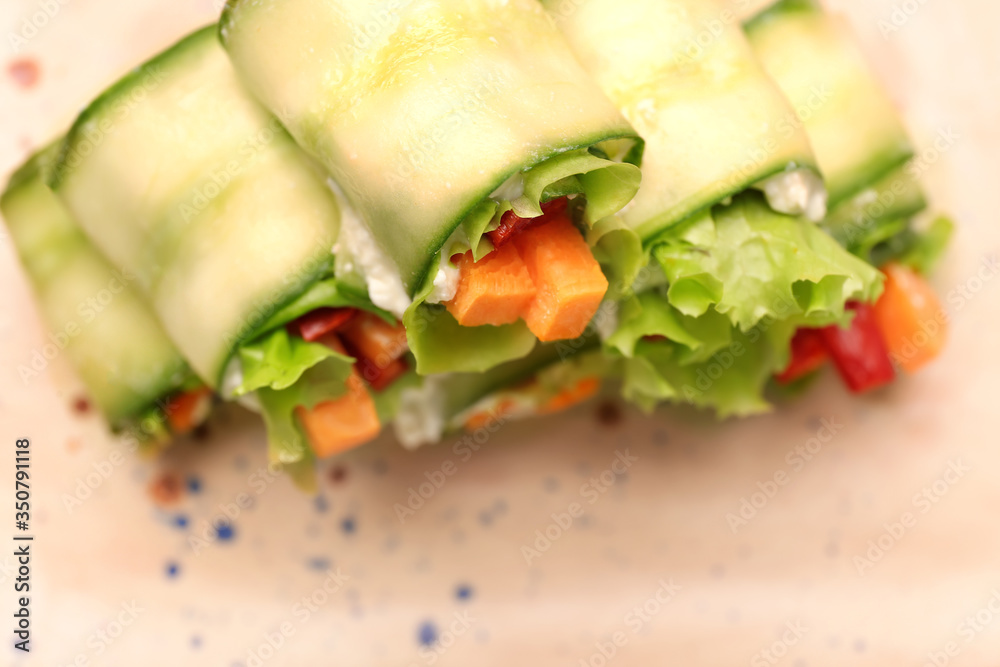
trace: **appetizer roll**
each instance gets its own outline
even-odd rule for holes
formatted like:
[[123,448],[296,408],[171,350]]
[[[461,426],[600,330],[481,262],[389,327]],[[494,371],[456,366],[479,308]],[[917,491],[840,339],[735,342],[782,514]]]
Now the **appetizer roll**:
[[604,221],[630,201],[638,186],[641,143],[628,122],[587,75],[535,0],[408,0],[387,3],[364,0],[232,0],[219,23],[223,42],[247,86],[282,120],[296,140],[335,177],[366,224],[370,237],[354,239],[351,249],[375,303],[403,318],[419,372],[479,371],[528,354],[536,342],[577,338],[586,328],[609,286],[596,260],[617,261],[613,249],[628,246],[624,227]]
[[645,140],[642,187],[621,217],[642,239],[652,261],[620,306],[618,327],[606,340],[608,352],[623,358],[625,395],[646,408],[664,399],[714,408],[722,415],[751,413],[768,408],[762,393],[771,376],[787,366],[792,336],[800,326],[820,327],[850,320],[849,302],[874,300],[882,286],[876,269],[846,252],[816,223],[824,218],[826,195],[806,132],[791,106],[756,59],[734,11],[716,0],[637,0],[624,4],[610,0],[592,0],[572,6],[553,0],[543,2],[585,66]]
[[816,0],[780,0],[748,22],[744,28],[762,63],[796,108],[799,121],[807,131],[828,184],[831,208],[823,226],[852,252],[879,267],[885,276],[885,292],[872,308],[858,304],[850,331],[801,329],[792,343],[793,358],[778,380],[788,383],[811,372],[830,358],[851,390],[862,391],[886,384],[894,378],[894,366],[913,373],[940,354],[946,339],[946,323],[940,301],[921,275],[928,273],[947,245],[952,229],[952,222],[943,216],[918,227],[912,217],[927,206],[918,178],[921,169],[899,113],[856,44],[850,26],[843,17],[826,13]]
[[[37,298],[41,312],[51,332],[53,344],[64,350],[87,388],[88,393],[114,430],[124,432],[142,445],[162,443],[171,435],[188,431],[206,417],[211,407],[211,393],[193,374],[160,325],[135,285],[136,276],[127,268],[115,268],[91,245],[67,210],[45,183],[44,176],[59,149],[57,143],[32,156],[11,178],[0,200],[0,204],[10,235]],[[30,362],[19,365],[19,375],[27,383],[40,371]]]
[[843,17],[826,13],[815,0],[781,0],[749,21],[744,28],[758,57],[792,104],[811,141],[828,188],[830,211],[823,225],[843,243],[864,257],[876,250],[875,262],[882,263],[893,245],[899,250],[917,238],[910,230],[908,220],[927,205],[918,180],[918,166],[909,163],[915,152],[897,110],[856,45],[850,26]]
[[590,0],[580,3],[543,0],[558,27],[564,32],[581,62],[647,143],[643,156],[643,187],[621,217],[647,241],[668,227],[751,187],[765,191],[770,205],[780,213],[803,214],[818,222],[825,214],[825,192],[809,142],[790,105],[755,58],[735,14],[716,0],[635,0],[624,5],[613,0]]
[[198,31],[124,77],[82,113],[69,133],[50,183],[105,255],[134,274],[168,333],[200,377],[227,398],[251,395],[267,421],[272,458],[301,472],[315,455],[326,456],[363,442],[378,434],[380,423],[372,393],[384,389],[406,371],[406,343],[394,317],[372,305],[349,263],[338,263],[332,251],[342,219],[335,193],[278,122],[243,91],[218,40],[215,26]]

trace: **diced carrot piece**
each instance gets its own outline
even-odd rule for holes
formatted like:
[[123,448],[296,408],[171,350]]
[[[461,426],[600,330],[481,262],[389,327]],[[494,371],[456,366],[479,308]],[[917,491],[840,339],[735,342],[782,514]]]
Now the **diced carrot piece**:
[[473,431],[488,426],[491,422],[502,420],[513,412],[516,407],[516,403],[510,399],[502,399],[496,407],[471,414],[465,422],[464,427],[467,431]]
[[379,434],[381,428],[373,400],[356,372],[352,372],[347,382],[348,393],[336,399],[319,403],[309,410],[301,406],[296,408],[295,413],[307,434],[312,448],[318,458],[323,458],[341,452],[371,440]]
[[455,297],[445,305],[461,326],[501,325],[516,322],[535,296],[536,288],[515,244],[508,244],[475,262],[470,251],[459,262],[459,282]]
[[171,432],[177,434],[183,434],[190,431],[204,420],[210,412],[212,391],[207,386],[202,386],[195,389],[183,392],[168,399],[164,409]]
[[536,296],[522,315],[529,328],[539,340],[547,342],[575,338],[581,335],[596,312],[608,288],[608,282],[582,236],[569,219],[564,216],[524,231],[514,237],[513,244],[519,251],[537,288]]
[[874,307],[878,324],[891,356],[906,372],[913,373],[940,354],[947,337],[947,319],[937,295],[924,279],[908,268],[897,264],[888,264],[882,270],[886,277],[884,292]]
[[594,396],[598,391],[601,381],[595,377],[589,377],[581,380],[572,387],[564,389],[541,406],[538,411],[541,415],[561,411],[586,400]]

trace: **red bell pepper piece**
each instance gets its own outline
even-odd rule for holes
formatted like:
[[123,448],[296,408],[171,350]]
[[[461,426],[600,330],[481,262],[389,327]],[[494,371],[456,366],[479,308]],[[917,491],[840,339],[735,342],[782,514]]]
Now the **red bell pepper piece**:
[[867,304],[849,303],[848,308],[854,311],[855,315],[848,329],[842,329],[835,325],[821,329],[825,345],[846,385],[853,393],[862,393],[890,383],[895,378],[895,372],[872,307]]
[[522,218],[518,216],[511,210],[503,214],[497,228],[486,233],[487,238],[492,242],[494,249],[498,249],[514,236],[518,232],[527,228],[553,219],[562,215],[568,206],[568,197],[561,197],[541,204],[542,215],[534,218]]
[[797,331],[791,342],[791,359],[786,369],[776,376],[778,383],[787,384],[799,379],[820,368],[829,359],[821,330],[806,328],[802,328]]
[[337,331],[352,319],[358,311],[354,308],[346,307],[337,308],[327,307],[321,307],[313,310],[298,318],[292,322],[290,328],[293,333],[299,333],[304,340],[314,342],[329,333]]

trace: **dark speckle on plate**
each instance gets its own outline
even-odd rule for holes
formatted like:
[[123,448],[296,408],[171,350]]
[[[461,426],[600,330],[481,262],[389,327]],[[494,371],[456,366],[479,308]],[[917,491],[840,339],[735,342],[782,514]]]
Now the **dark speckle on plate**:
[[595,416],[599,424],[606,427],[613,427],[618,425],[622,420],[622,411],[620,406],[615,400],[605,400],[598,404],[595,412]]
[[319,495],[315,497],[313,502],[315,510],[320,513],[325,513],[329,508],[329,503],[324,495]]
[[180,498],[182,494],[182,483],[179,475],[172,471],[164,471],[155,477],[149,487],[149,493],[155,502],[159,505],[170,505],[177,502]]
[[465,584],[461,584],[456,587],[455,593],[455,597],[459,600],[467,600],[471,598],[473,592],[471,586]]
[[197,476],[191,475],[186,479],[186,484],[187,488],[190,493],[195,494],[200,492],[202,488],[202,484],[200,479]]
[[173,578],[179,575],[179,565],[174,562],[168,562],[165,570],[168,578]]
[[233,525],[224,520],[218,522],[215,526],[217,539],[221,541],[228,541],[233,539],[235,535]]
[[337,464],[330,468],[328,474],[328,478],[332,483],[337,484],[344,482],[347,476],[347,470],[343,465]]
[[308,562],[308,567],[311,569],[324,572],[331,568],[331,561],[325,557],[313,557]]
[[438,637],[438,632],[436,626],[430,621],[426,621],[418,627],[418,643],[425,646],[430,646],[436,642]]
[[172,520],[173,525],[178,528],[184,528],[188,526],[189,521],[187,516],[183,514],[179,514],[174,516]]
[[356,525],[354,517],[345,517],[341,522],[341,527],[342,531],[346,534],[353,534],[356,530]]
[[73,400],[72,407],[74,412],[80,415],[84,415],[89,413],[91,409],[91,404],[88,398],[84,396],[80,396]]

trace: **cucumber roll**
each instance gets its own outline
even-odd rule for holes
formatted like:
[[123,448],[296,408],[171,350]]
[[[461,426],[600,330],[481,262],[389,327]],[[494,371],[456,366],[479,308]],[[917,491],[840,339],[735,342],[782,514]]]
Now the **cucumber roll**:
[[215,25],[194,33],[135,70],[103,94],[80,115],[66,140],[50,183],[98,246],[114,261],[131,271],[172,339],[201,378],[227,398],[240,398],[262,411],[267,424],[272,460],[289,467],[304,484],[313,455],[326,456],[363,442],[378,434],[380,422],[374,396],[406,372],[406,344],[396,318],[372,305],[350,262],[339,261],[332,252],[344,216],[334,191],[277,120],[243,90],[218,39]]
[[763,391],[772,376],[788,364],[791,340],[797,329],[845,323],[850,319],[849,303],[874,301],[882,286],[876,269],[843,250],[817,223],[826,215],[826,193],[810,141],[793,108],[756,58],[734,9],[716,0],[637,0],[624,4],[610,0],[592,0],[573,6],[554,0],[542,0],[583,64],[645,140],[642,188],[620,217],[640,235],[651,261],[620,305],[617,329],[605,340],[607,352],[622,359],[625,396],[647,409],[663,399],[715,409],[721,415],[743,415],[768,409]]
[[883,263],[891,254],[901,254],[917,237],[909,220],[927,205],[917,178],[917,170],[910,162],[915,152],[899,113],[856,44],[850,25],[843,17],[825,12],[815,0],[780,0],[748,21],[744,27],[758,57],[795,108],[799,119],[808,134],[829,189],[830,212],[823,225],[849,249],[863,257]]
[[[211,405],[211,394],[190,370],[135,286],[135,274],[126,268],[113,266],[99,253],[81,231],[66,208],[45,184],[45,175],[58,151],[57,143],[35,154],[13,174],[0,200],[0,206],[12,240],[35,293],[41,313],[51,332],[64,340],[64,350],[88,390],[89,395],[115,431],[123,431],[140,444],[162,444],[169,436],[190,430],[206,417]],[[24,365],[19,371],[26,382],[38,372]]]
[[597,261],[605,261],[613,273],[629,254],[631,231],[609,219],[630,200],[638,188],[641,143],[632,127],[588,76],[535,0],[389,0],[230,0],[220,22],[221,38],[244,82],[287,127],[294,138],[336,178],[365,223],[351,245],[375,303],[403,318],[419,373],[476,372],[528,355],[537,341],[571,340],[582,334],[609,287]]

